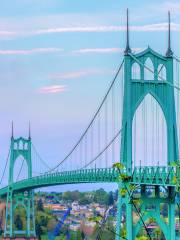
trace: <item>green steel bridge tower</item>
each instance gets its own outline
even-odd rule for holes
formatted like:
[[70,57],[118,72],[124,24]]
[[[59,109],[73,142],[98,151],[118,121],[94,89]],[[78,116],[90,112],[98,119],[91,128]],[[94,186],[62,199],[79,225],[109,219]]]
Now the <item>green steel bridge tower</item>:
[[[29,133],[29,138],[27,139],[21,137],[16,139],[14,138],[13,129],[13,124],[12,127],[12,133],[10,149],[10,155],[9,174],[8,189],[7,193],[6,210],[6,214],[5,227],[4,236],[7,237],[11,237],[11,238],[17,235],[24,235],[28,237],[32,236],[36,236],[35,230],[35,226],[34,203],[34,191],[31,189],[18,192],[14,192],[13,189],[13,184],[15,180],[14,177],[14,166],[16,161],[19,156],[22,156],[25,160],[27,164],[28,170],[28,178],[32,178],[32,173],[31,150],[31,143],[30,130]],[[14,213],[15,209],[19,206],[23,206],[25,210],[26,214],[26,231],[16,230],[14,230]]]
[[[176,77],[174,74],[174,57],[171,47],[171,36],[170,13],[169,13],[168,36],[168,47],[165,56],[156,52],[149,47],[145,50],[135,54],[131,50],[129,42],[129,28],[128,9],[127,11],[127,39],[123,62],[120,66],[102,102],[87,128],[75,145],[60,163],[38,175],[33,176],[32,151],[33,153],[30,132],[28,138],[14,138],[13,129],[12,125],[12,133],[10,149],[9,166],[9,178],[7,186],[0,189],[0,197],[6,197],[6,210],[4,236],[6,238],[13,238],[17,236],[35,237],[34,189],[49,186],[68,184],[93,183],[117,183],[119,188],[117,221],[116,226],[116,240],[126,239],[127,240],[135,240],[142,228],[144,228],[149,239],[153,239],[147,227],[147,220],[152,218],[159,226],[166,240],[176,240],[175,214],[176,206],[180,204],[179,199],[180,174],[179,149],[177,118],[177,114],[175,89],[180,92],[180,85],[176,86]],[[165,118],[167,134],[167,162],[160,166],[157,157],[153,164],[149,163],[143,164],[139,166],[133,162],[133,120],[137,110],[147,95],[152,96],[158,104]],[[118,89],[118,93],[122,100],[121,126],[117,129],[111,129],[111,136],[108,140],[108,127],[112,122],[112,126],[116,125],[114,119],[118,115],[114,113],[115,102],[113,98],[115,90],[116,82],[121,84],[122,95]],[[14,178],[14,167],[18,157],[22,156],[26,162],[28,171],[26,179],[16,181]],[[23,206],[26,213],[26,223],[25,230],[19,231],[15,229],[14,222],[14,215],[15,211],[18,206]],[[167,204],[167,217],[166,222],[161,216],[161,208],[162,204]],[[107,119],[108,108],[106,104],[111,95],[111,102],[112,110],[110,113],[112,120]],[[138,78],[134,77],[133,70],[135,64],[138,68]],[[115,158],[115,144],[118,138],[119,149]],[[154,192],[150,198],[147,192],[150,188]],[[112,159],[108,160],[111,156],[107,153],[110,147],[112,147],[111,151]],[[147,60],[151,61],[153,68],[150,68],[147,64]],[[134,214],[138,212],[138,217],[136,222],[134,222]],[[118,75],[121,75],[122,81],[117,81]],[[161,76],[160,73],[164,69],[165,75]],[[147,71],[151,74],[147,77],[145,73]],[[100,141],[105,141],[104,146]],[[125,224],[123,224],[123,218],[125,218]],[[100,136],[103,130],[103,137]],[[162,192],[165,193],[162,198]]]
[[[171,49],[170,14],[169,15],[169,20],[168,47],[165,57],[154,51],[149,47],[144,51],[137,54],[133,54],[129,45],[129,43],[128,9],[127,11],[127,43],[124,55],[124,94],[123,117],[123,131],[121,141],[121,162],[125,166],[129,176],[133,176],[132,159],[132,131],[133,117],[138,107],[147,94],[152,95],[156,100],[160,106],[166,120],[167,128],[167,160],[168,158],[167,166],[171,166],[172,163],[179,162],[178,141],[176,119],[175,104],[174,89],[170,86],[174,84],[173,69],[173,53]],[[149,198],[145,190],[149,187],[149,183],[143,184],[140,183],[140,192],[141,194],[140,199],[142,200],[141,207],[141,211],[144,211],[143,220],[144,222],[151,217],[158,223],[166,239],[171,240],[175,240],[175,209],[176,201],[175,186],[167,186],[167,198],[162,198],[160,195],[161,184],[155,184],[155,194],[153,198]],[[127,194],[123,198],[119,195],[118,210],[118,217],[117,232],[120,232],[122,210],[123,206],[126,212],[126,239],[130,240],[135,239],[140,229],[143,225],[141,219],[133,226],[133,209],[132,198]],[[152,72],[152,79],[145,79],[144,73],[146,68],[146,59],[151,59],[154,69]],[[168,224],[164,222],[160,215],[160,206],[163,202],[168,204]],[[133,79],[132,72],[132,67],[136,62],[140,68],[140,79]],[[166,79],[159,79],[158,70],[159,65],[166,68]],[[120,191],[124,186],[123,182],[119,184]],[[153,206],[153,210],[148,211],[149,206]],[[117,240],[121,239],[118,235]],[[155,165],[159,165],[157,161]]]

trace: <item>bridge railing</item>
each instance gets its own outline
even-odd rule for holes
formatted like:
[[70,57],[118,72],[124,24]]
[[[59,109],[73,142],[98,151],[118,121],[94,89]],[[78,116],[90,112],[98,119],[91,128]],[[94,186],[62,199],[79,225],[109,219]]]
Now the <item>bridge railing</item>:
[[[35,177],[30,178],[16,182],[11,185],[4,188],[0,189],[0,196],[5,195],[10,187],[15,191],[19,191],[24,190],[30,188],[37,188],[45,186],[54,185],[65,184],[95,182],[117,182],[121,181],[120,175],[121,173],[126,175],[126,169],[122,169],[120,173],[117,169],[113,168],[101,168],[97,169],[88,169],[69,171],[49,173]],[[177,185],[180,178],[180,167],[158,166],[145,166],[143,167],[135,167],[133,171],[132,176],[129,176],[128,181],[133,184],[157,185],[172,186]],[[175,180],[178,179],[178,181]]]
[[141,167],[135,167],[133,172],[132,181],[134,182],[138,182],[146,184],[154,184],[175,185],[175,179],[179,177],[180,176],[179,171],[180,173],[180,168],[168,166],[145,166]]

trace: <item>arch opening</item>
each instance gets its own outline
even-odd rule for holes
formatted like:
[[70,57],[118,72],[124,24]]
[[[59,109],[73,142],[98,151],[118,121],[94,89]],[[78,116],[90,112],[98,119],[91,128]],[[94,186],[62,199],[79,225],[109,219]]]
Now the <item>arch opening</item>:
[[167,166],[167,126],[165,117],[161,107],[155,98],[151,94],[147,94],[136,110],[133,120],[132,127],[132,161],[133,167],[138,166]]
[[139,64],[136,62],[135,61],[132,65],[131,72],[131,78],[136,80],[140,80],[141,78],[141,72]]
[[27,222],[27,213],[25,208],[22,204],[18,204],[14,210],[14,215],[13,213],[14,220],[13,218],[14,230],[17,231],[24,231],[26,230]]
[[160,216],[163,221],[167,224],[169,223],[168,214],[168,204],[166,203],[161,203],[160,206]]
[[164,64],[159,64],[158,69],[158,73],[157,71],[158,75],[158,80],[161,81],[166,80],[167,79],[166,74],[166,68]]
[[18,148],[19,150],[23,150],[24,146],[23,141],[21,139],[18,143]]
[[14,182],[17,181],[25,179],[29,178],[28,177],[28,167],[26,159],[21,155],[15,160],[14,164],[13,173],[13,180]]
[[147,233],[147,230],[149,234],[152,238],[153,239],[163,239],[165,240],[166,238],[163,231],[157,222],[155,218],[151,217],[149,218],[145,221],[146,226],[146,230],[142,225],[142,223],[140,229],[137,234],[137,238],[140,237],[144,236],[144,239],[146,239],[146,236],[148,240],[149,238],[149,237]]
[[[152,60],[149,58],[147,58],[145,62],[145,66],[147,67],[144,67],[144,80],[154,80],[154,66]],[[150,68],[151,70],[152,71],[149,70]]]

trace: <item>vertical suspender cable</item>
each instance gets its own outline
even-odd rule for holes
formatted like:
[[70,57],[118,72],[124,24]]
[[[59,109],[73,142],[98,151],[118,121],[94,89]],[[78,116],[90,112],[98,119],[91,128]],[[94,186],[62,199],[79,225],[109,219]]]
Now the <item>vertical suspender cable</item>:
[[[160,164],[160,155],[162,157],[160,154],[160,143],[159,130],[160,121],[159,118],[159,113],[160,115],[158,108],[157,110],[157,119],[158,117],[157,125],[158,123],[157,127],[158,127],[157,131],[158,145],[157,144],[158,152],[158,160]],[[162,114],[162,113],[161,112],[161,114]]]
[[[113,85],[112,92],[112,96],[111,94],[112,100],[112,139],[115,135],[115,106],[114,96],[115,92],[114,94],[115,90],[114,92],[114,87]],[[115,144],[113,141],[112,146],[112,161],[111,166],[115,161]]]
[[148,142],[146,141],[148,140],[147,137],[147,100],[145,103],[145,140],[146,146],[145,144],[145,149],[146,155],[145,153],[146,157],[146,160],[147,158],[146,163],[148,160],[148,153],[147,149],[148,151],[147,146]]
[[154,167],[154,148],[156,143],[155,142],[155,137],[154,139],[155,133],[155,128],[154,127],[155,123],[154,125],[155,119],[154,110],[153,99],[151,96],[151,107],[152,121],[152,131],[151,135],[152,133],[151,139],[152,151],[152,155],[150,161],[151,162],[152,160],[152,164]]
[[[145,133],[145,101],[143,101],[142,106],[142,110],[141,108],[142,113],[141,116],[142,114],[143,129],[142,133],[143,137],[143,152],[144,150],[143,154],[144,156],[143,157],[145,165],[147,164],[146,152],[145,148],[146,144]],[[141,159],[139,159],[139,164],[140,166]]]
[[93,158],[93,126],[94,122],[91,127],[91,161]]
[[87,163],[87,134],[86,132],[85,139],[85,166]]
[[[108,123],[107,116],[108,118],[107,113],[107,100],[105,103],[105,146],[106,146],[108,141],[107,138],[108,137],[107,130],[108,130],[107,125]],[[107,169],[108,161],[108,153],[106,150],[105,155],[105,163]]]

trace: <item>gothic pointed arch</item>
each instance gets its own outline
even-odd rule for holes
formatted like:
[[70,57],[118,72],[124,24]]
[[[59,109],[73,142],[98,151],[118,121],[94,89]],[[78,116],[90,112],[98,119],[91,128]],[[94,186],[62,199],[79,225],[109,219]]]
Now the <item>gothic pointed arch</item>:
[[135,61],[132,65],[131,71],[131,75],[132,79],[136,80],[140,80],[141,78],[141,70],[140,65],[136,62]]
[[148,57],[145,62],[144,65],[145,65],[144,70],[144,80],[154,80],[154,66],[152,61],[150,57]]
[[133,155],[132,157],[133,167],[138,166],[157,166],[155,165],[163,166],[167,166],[167,123],[164,114],[160,105],[157,101],[152,94],[148,93],[142,100],[139,104],[135,112],[133,117],[132,130],[132,149]]

